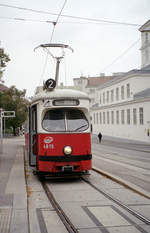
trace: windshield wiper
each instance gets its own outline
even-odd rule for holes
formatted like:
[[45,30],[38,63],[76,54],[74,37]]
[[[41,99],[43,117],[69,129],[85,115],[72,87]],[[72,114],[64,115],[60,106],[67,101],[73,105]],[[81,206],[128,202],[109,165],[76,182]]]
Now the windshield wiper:
[[88,126],[88,124],[84,124],[86,125],[83,125],[74,130],[75,131],[77,131],[86,126]]

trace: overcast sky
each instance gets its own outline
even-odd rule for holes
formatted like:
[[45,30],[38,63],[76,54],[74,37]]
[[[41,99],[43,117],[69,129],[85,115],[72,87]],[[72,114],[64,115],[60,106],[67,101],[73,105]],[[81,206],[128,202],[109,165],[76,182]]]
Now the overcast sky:
[[[81,76],[97,76],[101,73],[105,73],[106,75],[110,75],[114,72],[125,72],[133,69],[140,68],[141,63],[140,50],[141,45],[139,27],[150,19],[150,0],[67,0],[66,4],[62,12],[63,15],[76,16],[84,18],[89,18],[110,21],[120,22],[132,24],[137,24],[137,26],[132,25],[116,24],[107,23],[82,20],[65,17],[60,17],[58,23],[55,28],[52,41],[54,43],[63,43],[69,45],[74,49],[74,53],[66,50],[65,58],[61,64],[59,82],[64,82],[65,85],[71,85],[73,78],[77,78]],[[47,66],[44,65],[46,61],[46,53],[40,48],[34,52],[34,48],[41,44],[50,42],[53,28],[53,24],[45,22],[48,21],[56,21],[57,15],[37,13],[33,11],[21,10],[15,8],[0,6],[0,37],[1,45],[9,55],[11,59],[2,78],[7,86],[15,85],[19,89],[27,89],[27,96],[33,95],[36,86],[42,85],[43,80],[54,77],[55,64],[53,59],[49,57],[47,61]],[[46,12],[57,14],[59,13],[64,3],[64,0],[0,0],[0,4],[4,4]],[[13,18],[21,18],[26,20],[16,20]],[[34,22],[29,20],[38,20]]]

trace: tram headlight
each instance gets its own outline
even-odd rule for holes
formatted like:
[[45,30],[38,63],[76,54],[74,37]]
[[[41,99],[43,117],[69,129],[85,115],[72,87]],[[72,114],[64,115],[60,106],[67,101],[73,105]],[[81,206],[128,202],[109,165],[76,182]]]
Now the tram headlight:
[[65,146],[63,150],[65,155],[70,155],[72,152],[72,147],[70,146]]

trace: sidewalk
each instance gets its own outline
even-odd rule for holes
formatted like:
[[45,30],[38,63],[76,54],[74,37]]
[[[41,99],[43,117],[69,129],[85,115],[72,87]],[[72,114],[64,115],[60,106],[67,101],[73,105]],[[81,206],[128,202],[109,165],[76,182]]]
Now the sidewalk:
[[21,140],[16,138],[7,139],[3,140],[3,151],[0,155],[0,212],[0,233],[28,233],[28,227],[27,206],[27,199],[26,186],[24,172],[24,163],[23,146],[24,139]]
[[[57,233],[59,232],[66,233],[68,232],[59,218],[56,212],[50,203],[44,190],[41,184],[37,178],[37,176],[33,175],[32,168],[28,166],[27,160],[25,164],[24,162],[24,137],[16,137],[9,139],[3,139],[3,153],[0,153],[0,233],[51,233],[49,232]],[[25,179],[25,175],[24,166],[26,167],[26,171],[27,181]]]

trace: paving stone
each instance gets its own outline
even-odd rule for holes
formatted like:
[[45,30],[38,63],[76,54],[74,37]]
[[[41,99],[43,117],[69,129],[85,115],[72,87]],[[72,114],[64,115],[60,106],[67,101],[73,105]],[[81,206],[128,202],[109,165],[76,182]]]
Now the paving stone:
[[88,209],[91,213],[102,225],[103,226],[107,227],[110,226],[112,227],[117,226],[128,226],[129,224],[129,222],[120,215],[113,209],[112,210],[111,206],[94,206],[96,207],[92,206],[94,207],[87,207]]
[[[41,233],[40,224],[40,222],[38,218],[37,213],[35,208],[32,208],[30,209],[28,215],[29,213],[29,225],[30,231],[28,232],[35,233]],[[43,231],[42,233],[44,233]]]
[[75,178],[73,179],[62,179],[56,180],[58,179],[52,180],[47,180],[52,191],[54,190],[55,191],[64,191],[66,192],[71,190],[76,191],[89,190],[90,187],[82,180],[79,178]]
[[127,226],[129,227],[125,226],[125,227],[122,226],[120,227],[107,228],[108,232],[111,233],[149,233],[149,231],[144,231],[143,226],[138,229],[138,225],[137,228],[134,226]]
[[103,195],[94,190],[91,190],[91,187],[89,192],[89,190],[85,190],[84,192],[79,190],[77,191],[72,191],[74,192],[70,191],[67,192],[63,191],[54,191],[53,194],[58,201],[60,200],[66,202],[74,202],[89,201],[96,200],[98,201],[103,200],[106,198]]
[[82,229],[78,229],[79,233],[106,233],[108,232],[104,231],[97,227],[98,228],[88,228]]
[[12,218],[10,228],[10,233],[28,233],[28,221],[26,209],[13,209],[12,214]]
[[10,227],[11,213],[12,209],[11,211],[11,208],[0,208],[0,233],[9,233]]
[[130,207],[137,212],[146,217],[150,220],[150,205],[146,205],[138,204],[140,205],[136,204],[138,205],[132,205],[128,206]]
[[5,206],[12,206],[13,204],[13,194],[9,194],[5,195],[4,194],[2,195],[1,193],[0,198],[0,207]]
[[47,233],[66,233],[68,232],[64,225],[60,219],[55,211],[43,210],[42,211],[43,217],[46,225],[47,231]]

